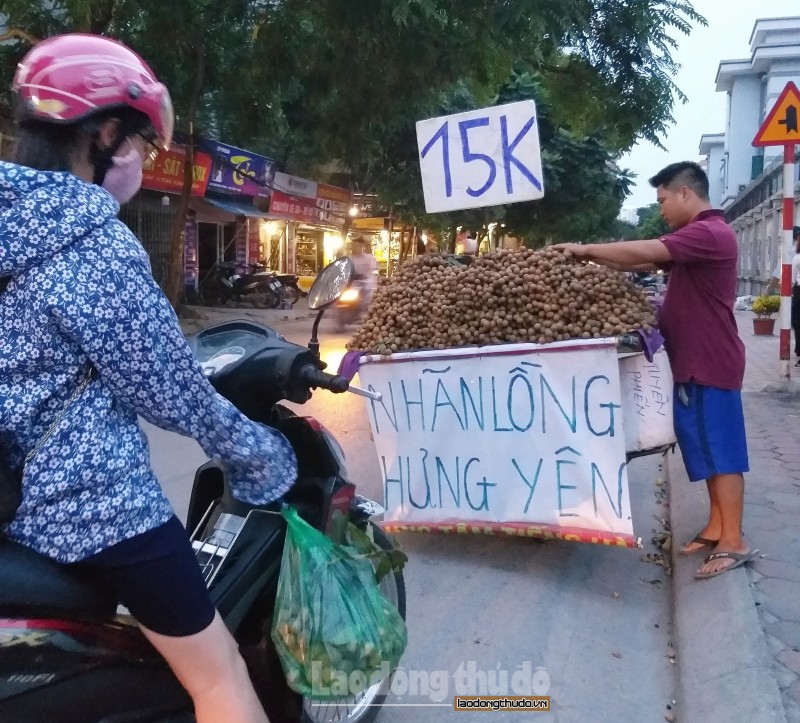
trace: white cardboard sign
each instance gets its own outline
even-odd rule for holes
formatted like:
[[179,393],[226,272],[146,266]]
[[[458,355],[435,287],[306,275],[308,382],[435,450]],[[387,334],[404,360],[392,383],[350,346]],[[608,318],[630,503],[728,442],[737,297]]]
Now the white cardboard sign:
[[676,442],[673,421],[673,379],[666,351],[662,348],[655,354],[652,362],[648,362],[643,354],[637,354],[620,359],[620,381],[623,394],[623,415],[627,452],[637,452],[656,448]]
[[393,355],[389,361],[378,357],[363,358],[359,372],[361,384],[384,395],[380,402],[366,402],[385,490],[386,520],[416,529],[441,528],[466,522],[492,525],[494,529],[516,524],[559,536],[611,544],[634,544],[628,486],[619,368],[614,339],[602,339],[544,345],[522,344]]
[[430,213],[499,205],[542,198],[544,194],[536,107],[534,101],[522,101],[499,106],[419,121],[416,127],[426,212]]

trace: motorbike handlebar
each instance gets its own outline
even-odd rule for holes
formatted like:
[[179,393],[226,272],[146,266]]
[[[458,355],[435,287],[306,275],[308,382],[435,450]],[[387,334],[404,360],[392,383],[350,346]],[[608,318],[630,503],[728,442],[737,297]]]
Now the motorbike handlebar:
[[320,370],[309,364],[301,368],[299,372],[299,378],[311,387],[323,388],[335,393],[342,393],[347,391],[349,387],[349,381],[346,377],[339,375],[332,375]]

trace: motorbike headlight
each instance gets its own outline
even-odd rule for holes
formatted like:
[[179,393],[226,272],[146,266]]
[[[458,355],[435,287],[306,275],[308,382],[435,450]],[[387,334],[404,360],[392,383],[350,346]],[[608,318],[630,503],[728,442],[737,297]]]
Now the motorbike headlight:
[[345,290],[340,299],[341,301],[346,302],[351,302],[357,300],[359,296],[359,289],[350,288]]

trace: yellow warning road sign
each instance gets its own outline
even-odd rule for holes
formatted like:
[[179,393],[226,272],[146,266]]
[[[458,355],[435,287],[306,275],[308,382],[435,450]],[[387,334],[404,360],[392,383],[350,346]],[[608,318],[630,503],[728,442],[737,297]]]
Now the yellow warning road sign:
[[794,82],[789,82],[781,93],[759,130],[753,141],[753,146],[782,145],[800,143],[800,92]]

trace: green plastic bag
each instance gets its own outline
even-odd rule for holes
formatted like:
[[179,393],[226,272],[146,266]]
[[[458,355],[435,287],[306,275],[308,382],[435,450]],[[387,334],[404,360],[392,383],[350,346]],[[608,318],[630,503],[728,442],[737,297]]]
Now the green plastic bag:
[[407,645],[407,631],[405,623],[398,611],[382,594],[376,581],[375,571],[368,558],[349,547],[337,544],[301,519],[293,508],[285,508],[282,513],[287,523],[287,533],[278,585],[275,612],[271,634],[290,687],[305,696],[320,700],[351,697],[384,678],[396,667]]

